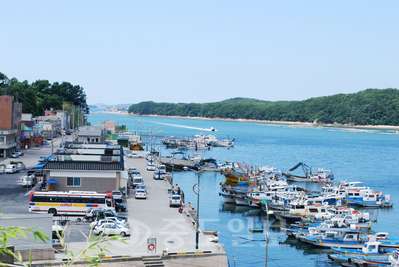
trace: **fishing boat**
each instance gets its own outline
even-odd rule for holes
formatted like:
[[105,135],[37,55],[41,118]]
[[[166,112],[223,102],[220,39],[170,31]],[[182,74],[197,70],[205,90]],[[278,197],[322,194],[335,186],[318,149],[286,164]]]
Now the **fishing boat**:
[[328,255],[328,259],[329,258],[336,261],[342,261],[347,262],[351,258],[358,258],[363,260],[378,261],[388,261],[388,257],[393,250],[387,250],[381,246],[381,242],[378,241],[374,238],[364,243],[363,247],[360,249],[356,249],[337,247],[331,247],[336,253]]
[[390,195],[381,196],[383,195],[378,191],[376,191],[371,194],[367,194],[360,200],[351,200],[350,203],[365,207],[379,207],[381,208],[386,207],[390,207],[394,206],[390,199]]
[[225,168],[227,169],[221,170],[221,173],[225,176],[226,180],[226,182],[241,184],[248,184],[250,183],[246,175],[243,173],[235,171],[236,170]]
[[199,167],[198,167],[200,171],[221,172],[219,171],[221,170],[219,167],[215,159],[209,158],[208,159],[204,158],[205,159],[201,159],[199,163]]
[[313,181],[309,178],[311,173],[311,168],[305,164],[301,162],[299,162],[299,163],[289,170],[291,172],[295,170],[300,167],[302,167],[303,170],[305,175],[303,176],[296,175],[288,173],[283,172],[282,175],[286,177],[287,181],[305,182],[309,182]]
[[391,263],[391,267],[399,267],[399,251],[397,248],[389,257],[389,262]]
[[227,203],[235,204],[236,203],[234,199],[234,195],[229,193],[221,193],[220,191],[219,196],[222,196],[224,198],[224,202]]
[[325,234],[317,236],[297,236],[301,241],[322,247],[331,247],[352,248],[356,248],[361,249],[366,241],[360,237],[359,231],[350,231],[343,233],[335,230],[325,231]]
[[386,232],[379,232],[375,234],[367,237],[370,239],[374,238],[378,241],[382,243],[381,244],[382,247],[395,248],[399,247],[399,239],[397,238],[388,238],[388,233]]
[[240,195],[234,195],[234,197],[233,198],[236,204],[237,205],[244,206],[248,206],[250,205],[250,201],[248,200],[246,196]]

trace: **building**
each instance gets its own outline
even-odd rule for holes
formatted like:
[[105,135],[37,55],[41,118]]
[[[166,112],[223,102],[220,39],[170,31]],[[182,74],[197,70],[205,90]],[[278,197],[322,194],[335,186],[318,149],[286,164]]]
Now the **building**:
[[0,96],[0,157],[7,157],[11,155],[11,153],[19,149],[20,147],[21,125],[22,107],[22,103],[14,102],[13,96]]
[[112,134],[115,134],[115,121],[105,121],[101,123],[104,124],[105,127],[107,132],[108,134],[108,132]]
[[79,127],[78,136],[78,142],[104,143],[105,143],[106,137],[106,131],[104,125],[97,125],[93,126],[83,126]]
[[120,146],[109,146],[105,144],[68,143],[67,143],[65,149],[56,153],[54,156],[41,167],[47,179],[53,178],[59,182],[48,186],[50,190],[59,191],[90,191],[105,192],[119,189],[119,187],[128,187],[128,175],[125,164],[123,150]]

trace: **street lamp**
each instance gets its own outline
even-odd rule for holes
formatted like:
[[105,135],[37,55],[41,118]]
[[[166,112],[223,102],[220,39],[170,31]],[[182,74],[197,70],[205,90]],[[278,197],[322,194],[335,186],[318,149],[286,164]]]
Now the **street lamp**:
[[193,185],[193,191],[197,196],[197,216],[196,233],[196,245],[195,249],[198,250],[199,244],[199,195],[201,187],[200,186],[200,177],[203,170],[196,171],[192,169],[188,168],[189,171],[192,171],[196,173],[198,177],[198,181],[197,183]]
[[[145,144],[147,143],[147,141],[148,135],[147,137],[148,133],[148,128],[152,126],[153,126],[155,125],[150,125],[146,127],[146,133],[145,131],[146,135]],[[147,144],[146,147],[146,151],[148,151],[148,149]]]
[[154,147],[155,150],[155,144],[156,146],[155,141],[155,137],[153,137],[154,134],[162,132],[161,130],[159,131],[157,131],[152,134],[152,140],[151,138],[152,142],[152,146],[150,147]]
[[7,90],[9,82],[9,79],[7,78],[6,77],[3,81],[5,88],[5,95],[7,95]]
[[151,131],[150,142],[149,142],[151,146],[151,153],[152,151],[152,142],[153,134],[153,130],[159,129],[159,127],[155,128],[152,128]]
[[50,130],[51,136],[51,154],[53,154],[53,133],[52,126]]

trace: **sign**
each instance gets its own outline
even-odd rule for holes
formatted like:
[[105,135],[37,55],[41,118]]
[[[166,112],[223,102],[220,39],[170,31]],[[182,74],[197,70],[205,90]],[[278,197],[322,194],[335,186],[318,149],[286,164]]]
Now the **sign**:
[[25,135],[24,137],[24,131],[21,131],[21,137],[23,142],[25,138],[24,139]]
[[147,252],[151,254],[155,254],[156,252],[156,238],[148,238],[147,241]]
[[268,202],[267,199],[263,199],[262,202],[262,204],[264,204]]

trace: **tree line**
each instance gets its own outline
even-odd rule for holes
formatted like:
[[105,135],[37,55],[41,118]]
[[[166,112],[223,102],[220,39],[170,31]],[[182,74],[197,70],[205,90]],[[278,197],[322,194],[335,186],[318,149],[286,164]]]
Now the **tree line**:
[[[12,96],[22,104],[22,113],[31,113],[35,116],[42,115],[44,110],[52,108],[56,110],[62,110],[62,106],[64,102],[68,103],[75,106],[80,106],[84,113],[88,113],[89,109],[86,100],[86,95],[83,87],[66,82],[59,83],[58,81],[51,84],[48,80],[37,80],[31,84],[26,80],[21,82],[16,78],[11,78],[8,85],[7,94]],[[0,84],[0,95],[5,95],[5,87],[4,82]],[[7,76],[0,72],[0,80],[4,80]]]
[[154,115],[195,117],[237,119],[268,120],[272,121],[313,122],[317,119],[317,123],[334,124],[332,123],[362,125],[399,125],[399,90],[392,88],[386,89],[369,89],[351,94],[342,94],[313,98],[301,101],[282,101],[274,102],[243,98],[235,98],[213,103],[181,103],[177,104],[169,103],[157,103],[150,101],[143,102],[129,106],[129,113],[141,115]]

